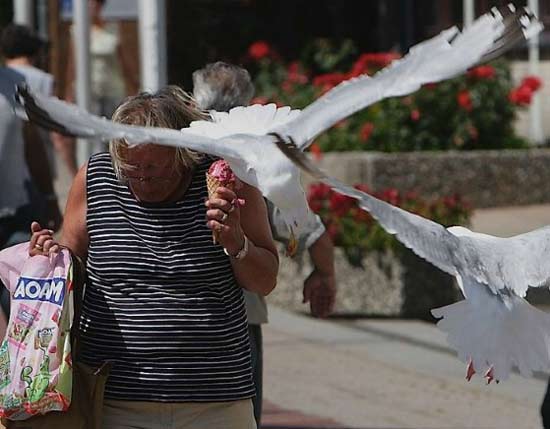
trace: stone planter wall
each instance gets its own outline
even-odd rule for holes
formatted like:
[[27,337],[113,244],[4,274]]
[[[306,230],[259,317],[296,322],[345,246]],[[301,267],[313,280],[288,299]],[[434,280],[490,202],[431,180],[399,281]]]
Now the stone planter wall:
[[[351,267],[348,263],[342,250],[338,248],[335,251],[335,261],[338,290],[335,311],[335,315],[358,316],[380,316],[415,317],[430,320],[430,309],[448,304],[461,299],[461,294],[455,284],[454,279],[421,259],[408,250],[395,254],[391,252],[382,253],[374,252],[366,256],[363,261],[364,268]],[[268,297],[268,302],[294,311],[308,311],[308,304],[302,304],[303,281],[312,270],[308,256],[295,260],[281,257],[278,283],[277,287]]]
[[[425,198],[434,198],[459,192],[475,208],[550,203],[550,149],[454,152],[421,152],[388,154],[360,152],[332,153],[325,154],[320,164],[324,171],[349,184],[365,183],[374,191],[392,187],[404,191],[416,191]],[[397,255],[392,253],[373,253],[364,258],[364,269],[349,266],[341,249],[336,249],[336,268],[338,291],[335,313],[341,315],[387,316],[431,318],[428,310],[463,299],[453,278],[406,250]],[[297,311],[308,311],[308,306],[302,303],[302,283],[312,269],[307,256],[300,261],[281,258],[278,286],[268,298],[269,302]],[[550,295],[547,290],[531,290],[528,296],[531,302],[539,304],[550,304]],[[310,183],[310,178],[304,176],[304,185]]]
[[[423,152],[399,153],[359,152],[325,153],[320,165],[324,171],[349,184],[364,183],[374,190],[381,190],[387,188],[395,188],[401,191],[416,191],[424,197],[433,198],[458,192],[476,208],[550,203],[550,149],[523,150]],[[311,182],[311,178],[303,177],[306,185]]]

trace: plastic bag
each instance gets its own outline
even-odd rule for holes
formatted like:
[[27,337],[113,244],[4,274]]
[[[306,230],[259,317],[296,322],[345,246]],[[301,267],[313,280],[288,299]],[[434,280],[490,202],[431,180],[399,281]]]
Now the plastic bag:
[[29,257],[28,252],[29,243],[23,243],[4,250],[0,252],[0,278],[10,291],[11,297],[11,309],[6,334],[0,346],[0,416],[13,420],[24,420],[36,414],[42,414],[52,411],[66,411],[71,403],[72,381],[71,340],[70,335],[74,311],[73,304],[72,266],[70,253],[64,249],[56,255]]

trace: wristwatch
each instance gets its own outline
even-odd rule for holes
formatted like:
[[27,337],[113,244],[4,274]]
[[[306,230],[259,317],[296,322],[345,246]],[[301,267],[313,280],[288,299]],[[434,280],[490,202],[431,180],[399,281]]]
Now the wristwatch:
[[224,253],[232,258],[239,260],[244,258],[247,254],[249,249],[249,242],[248,238],[245,234],[244,237],[244,243],[242,248],[241,249],[237,254],[233,255],[229,254],[229,253],[226,248],[223,248]]

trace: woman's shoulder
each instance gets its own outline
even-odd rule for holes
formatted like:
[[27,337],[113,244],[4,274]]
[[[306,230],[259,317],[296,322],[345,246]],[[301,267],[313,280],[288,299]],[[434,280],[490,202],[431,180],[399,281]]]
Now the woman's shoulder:
[[100,152],[91,156],[88,161],[88,169],[90,174],[101,174],[114,172],[114,170],[110,154],[109,152]]

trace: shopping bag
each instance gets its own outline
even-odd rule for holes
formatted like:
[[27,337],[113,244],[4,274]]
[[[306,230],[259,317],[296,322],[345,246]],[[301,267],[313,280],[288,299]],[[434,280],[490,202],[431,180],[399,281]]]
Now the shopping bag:
[[47,413],[51,411],[66,411],[71,403],[72,383],[71,329],[74,311],[73,294],[73,272],[70,252],[65,249],[51,256],[29,256],[28,249],[29,243],[23,243],[4,250],[0,252],[0,279],[9,288],[11,296],[11,309],[6,334],[0,346],[0,416],[12,420],[25,420],[35,415]]

